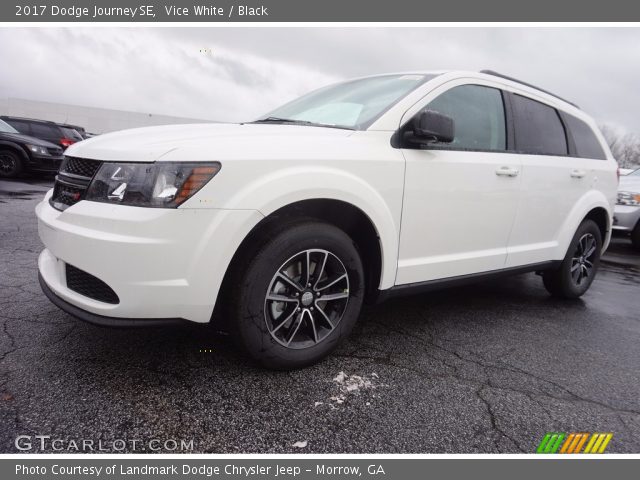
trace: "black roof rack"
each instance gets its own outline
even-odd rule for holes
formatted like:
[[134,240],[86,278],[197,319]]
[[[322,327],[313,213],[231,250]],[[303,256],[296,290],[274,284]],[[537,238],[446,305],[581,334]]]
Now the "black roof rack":
[[538,90],[561,100],[572,105],[577,108],[581,108],[578,105],[546,90],[526,82],[517,79],[491,70],[481,70],[480,73],[486,74],[502,78],[519,83],[528,87]]

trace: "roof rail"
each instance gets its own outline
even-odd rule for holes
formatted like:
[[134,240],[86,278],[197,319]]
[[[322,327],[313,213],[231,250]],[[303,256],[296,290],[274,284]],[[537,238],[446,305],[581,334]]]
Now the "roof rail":
[[502,78],[519,83],[528,87],[538,90],[561,100],[577,108],[581,108],[578,105],[546,90],[526,82],[517,79],[491,70],[481,70],[480,73],[494,76]]

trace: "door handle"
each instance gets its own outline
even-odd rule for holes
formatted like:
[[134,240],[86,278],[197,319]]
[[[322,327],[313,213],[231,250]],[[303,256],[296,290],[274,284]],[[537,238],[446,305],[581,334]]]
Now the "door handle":
[[518,169],[506,166],[502,166],[495,171],[496,175],[501,176],[515,177],[519,174],[519,170]]
[[586,171],[581,169],[573,169],[570,174],[572,178],[581,178],[585,177],[586,173]]

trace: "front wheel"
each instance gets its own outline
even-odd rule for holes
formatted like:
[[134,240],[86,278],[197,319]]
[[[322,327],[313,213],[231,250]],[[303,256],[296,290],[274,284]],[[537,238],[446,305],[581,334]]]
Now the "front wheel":
[[543,276],[544,286],[551,295],[555,297],[573,299],[580,297],[588,290],[592,283],[598,270],[602,248],[602,238],[600,230],[596,223],[591,220],[584,220],[579,227],[572,240],[567,253],[559,268],[552,270],[544,271]]
[[22,161],[19,156],[15,153],[11,151],[7,150],[0,150],[0,178],[14,178],[21,174],[23,170],[23,166]]
[[313,364],[323,358],[347,336],[358,318],[364,298],[364,277],[361,259],[351,238],[338,228],[319,221],[305,221],[288,227],[265,244],[240,275],[234,302],[236,334],[242,346],[252,357],[268,368],[289,370]]

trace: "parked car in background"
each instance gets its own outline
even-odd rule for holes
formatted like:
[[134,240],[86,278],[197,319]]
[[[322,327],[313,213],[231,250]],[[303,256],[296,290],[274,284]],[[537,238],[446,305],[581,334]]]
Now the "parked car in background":
[[0,118],[13,127],[21,133],[47,141],[58,145],[64,149],[75,143],[83,140],[82,136],[74,129],[50,121],[8,116],[0,116]]
[[62,148],[52,143],[19,133],[15,128],[0,119],[0,178],[14,178],[24,172],[57,172],[63,159],[63,152]]
[[617,186],[617,164],[594,120],[574,105],[533,86],[492,72],[418,72],[380,75],[352,80],[312,92],[246,124],[165,125],[106,134],[69,147],[55,185],[36,209],[44,249],[39,258],[39,278],[43,291],[54,304],[83,320],[102,325],[128,326],[153,325],[184,320],[204,323],[225,321],[246,351],[265,366],[280,369],[299,368],[322,359],[351,331],[365,302],[508,274],[539,272],[550,295],[575,300],[589,290],[610,237]]
[[620,176],[625,176],[635,171],[634,169],[626,168],[620,168],[619,171]]
[[613,229],[620,232],[628,233],[635,248],[640,249],[640,167],[620,179],[614,215],[614,222]]
[[84,127],[83,127],[76,125],[58,123],[59,126],[74,130],[79,134],[82,139],[85,139],[90,138],[91,134],[87,133]]

